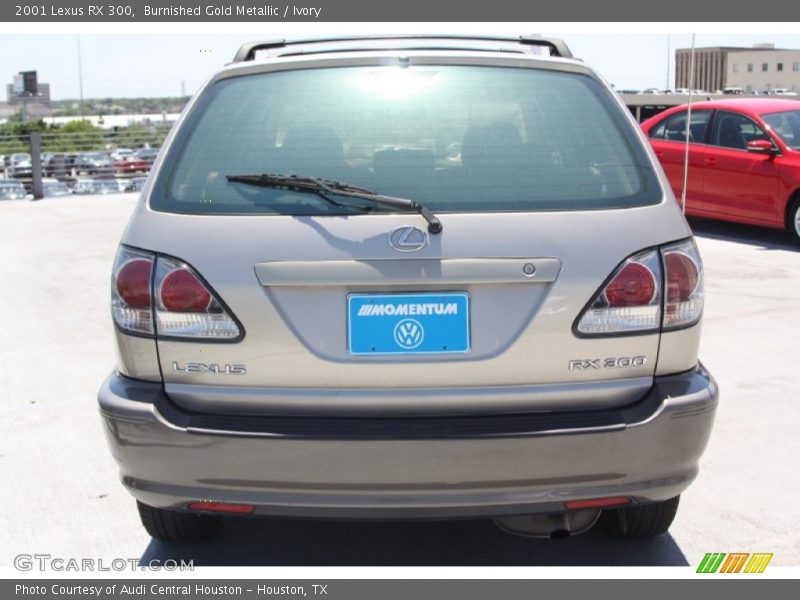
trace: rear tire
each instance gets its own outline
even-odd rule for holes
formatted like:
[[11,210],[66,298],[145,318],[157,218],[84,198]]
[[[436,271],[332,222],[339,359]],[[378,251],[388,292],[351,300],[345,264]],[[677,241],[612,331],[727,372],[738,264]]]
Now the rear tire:
[[188,543],[200,541],[206,539],[215,533],[219,527],[221,520],[221,516],[189,513],[152,507],[137,501],[137,506],[142,524],[151,537],[157,539],[168,542],[177,542]]
[[787,216],[787,229],[795,242],[800,244],[800,194],[798,193],[790,204]]
[[623,508],[603,511],[600,520],[601,527],[608,533],[616,537],[631,538],[645,538],[660,535],[667,532],[676,514],[680,497],[677,496],[666,501]]

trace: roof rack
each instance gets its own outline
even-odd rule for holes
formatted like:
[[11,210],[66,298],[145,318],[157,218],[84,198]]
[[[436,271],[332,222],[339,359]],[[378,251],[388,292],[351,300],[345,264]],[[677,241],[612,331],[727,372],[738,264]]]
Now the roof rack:
[[[571,51],[563,40],[556,38],[549,38],[536,35],[524,35],[517,37],[494,37],[447,35],[378,35],[373,36],[333,37],[291,40],[279,39],[246,43],[241,46],[235,55],[233,61],[235,63],[254,60],[257,51],[273,51],[274,56],[293,54],[328,52],[335,50],[331,46],[342,44],[341,50],[374,49],[409,49],[413,40],[420,43],[412,45],[414,49],[452,49],[455,42],[463,42],[459,49],[469,48],[469,42],[485,43],[498,42],[517,47],[517,52],[526,52],[535,47],[549,49],[551,57],[573,58]],[[381,46],[380,43],[388,43],[397,41],[396,47]],[[316,49],[310,46],[328,44],[328,48]],[[437,46],[436,41],[450,43]],[[364,47],[358,47],[358,42],[364,42]]]

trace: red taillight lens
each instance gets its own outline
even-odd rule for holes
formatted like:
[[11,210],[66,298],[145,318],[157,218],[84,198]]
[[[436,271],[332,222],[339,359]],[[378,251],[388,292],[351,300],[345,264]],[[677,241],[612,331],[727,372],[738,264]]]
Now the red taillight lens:
[[600,288],[576,324],[576,332],[581,335],[611,335],[622,333],[657,331],[661,322],[661,265],[657,250],[646,250],[630,257],[617,267],[608,283]]
[[657,283],[654,275],[649,268],[640,263],[629,262],[612,280],[605,289],[605,294],[609,307],[626,307],[648,305],[656,293]]
[[189,270],[180,269],[171,272],[165,276],[161,284],[160,294],[164,306],[168,311],[185,313],[202,312],[207,310],[211,302],[212,296],[202,283]]
[[120,298],[131,308],[149,308],[151,300],[150,292],[152,261],[144,259],[134,259],[125,263],[118,272],[116,278],[116,288]]
[[683,302],[688,301],[693,292],[696,290],[699,280],[699,273],[698,268],[693,259],[685,253],[677,251],[674,251],[664,254],[664,259],[667,276],[667,284],[666,297],[668,303]]
[[154,281],[155,287],[154,300],[156,327],[159,338],[165,337],[191,339],[214,339],[224,341],[235,341],[241,337],[241,330],[238,324],[213,290],[205,284],[190,266],[176,259],[158,256]]

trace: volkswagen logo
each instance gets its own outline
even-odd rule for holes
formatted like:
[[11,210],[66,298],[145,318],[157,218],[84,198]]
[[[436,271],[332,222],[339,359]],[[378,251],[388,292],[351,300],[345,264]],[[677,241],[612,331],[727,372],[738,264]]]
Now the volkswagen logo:
[[414,252],[420,250],[426,246],[428,242],[428,236],[426,232],[414,226],[406,226],[398,227],[389,234],[389,244],[395,250],[401,252]]
[[394,327],[394,338],[397,344],[402,348],[409,350],[418,347],[422,342],[424,338],[424,330],[422,326],[417,320],[411,319],[403,319]]

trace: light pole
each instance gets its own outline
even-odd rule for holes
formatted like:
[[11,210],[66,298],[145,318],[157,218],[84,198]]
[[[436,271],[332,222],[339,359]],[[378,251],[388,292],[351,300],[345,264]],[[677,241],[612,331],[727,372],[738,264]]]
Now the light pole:
[[82,119],[84,116],[84,104],[83,91],[82,68],[81,48],[80,39],[80,34],[76,34],[77,48],[78,67],[79,83],[79,114]]

